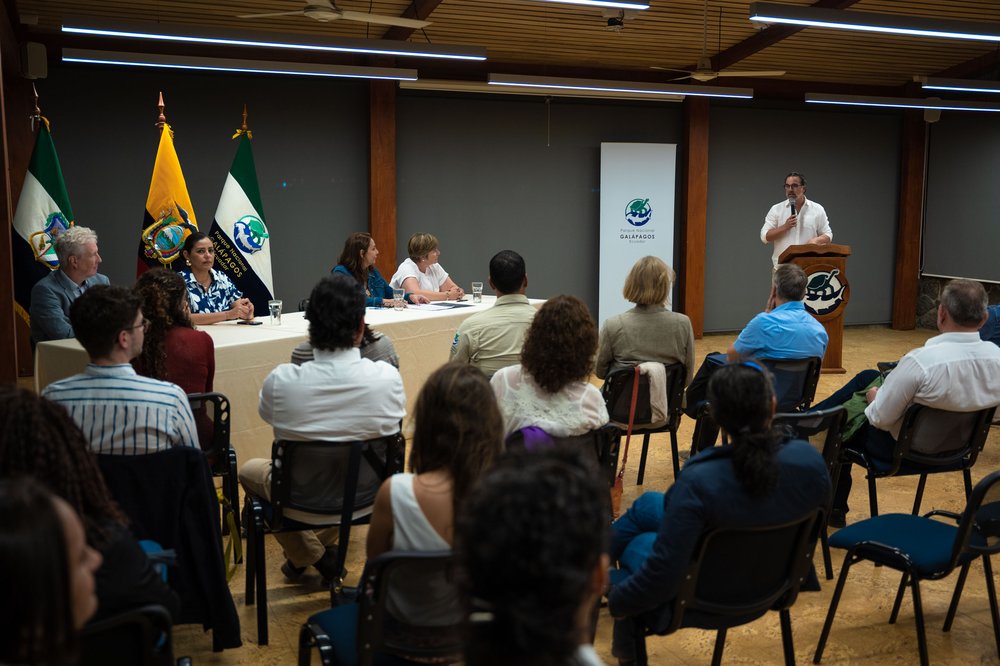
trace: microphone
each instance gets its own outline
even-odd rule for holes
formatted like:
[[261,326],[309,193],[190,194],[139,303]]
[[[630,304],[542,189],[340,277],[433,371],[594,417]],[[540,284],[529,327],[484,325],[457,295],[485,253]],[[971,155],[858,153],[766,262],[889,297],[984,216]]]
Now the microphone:
[[796,215],[795,199],[797,199],[793,196],[792,196],[788,198],[790,206],[791,211],[791,215]]

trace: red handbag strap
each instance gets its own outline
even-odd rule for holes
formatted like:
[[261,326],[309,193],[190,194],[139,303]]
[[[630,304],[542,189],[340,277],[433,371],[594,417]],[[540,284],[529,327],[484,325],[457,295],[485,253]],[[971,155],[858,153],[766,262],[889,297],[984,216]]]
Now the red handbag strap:
[[637,364],[634,368],[633,384],[632,388],[626,439],[625,447],[622,460],[621,468],[619,472],[620,477],[624,475],[624,470],[627,463],[627,459],[630,441],[634,423],[637,401],[639,384],[640,370]]

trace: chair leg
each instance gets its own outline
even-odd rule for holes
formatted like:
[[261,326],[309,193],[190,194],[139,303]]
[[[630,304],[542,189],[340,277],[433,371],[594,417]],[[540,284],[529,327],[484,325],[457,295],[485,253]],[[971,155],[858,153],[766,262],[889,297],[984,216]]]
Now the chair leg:
[[909,580],[909,574],[905,572],[901,575],[901,580],[897,592],[888,623],[893,624],[897,621],[899,612],[906,587]]
[[971,496],[972,492],[971,471],[967,468],[963,470],[963,476],[966,498],[967,503]]
[[925,630],[919,586],[919,581],[914,578],[911,585],[912,589],[914,605],[918,644],[921,666],[928,666],[929,662],[926,640]]
[[825,569],[825,576],[827,580],[833,580],[833,575],[831,553],[828,541],[828,537],[826,529],[824,525],[824,529],[820,532],[821,545]]
[[782,641],[784,653],[784,657],[786,666],[794,666],[795,662],[792,629],[789,609],[784,608],[779,613],[782,635]]
[[634,623],[633,630],[633,637],[635,660],[636,666],[648,666],[648,656],[646,642],[646,630],[644,625],[636,617],[629,620]]
[[926,482],[927,476],[926,474],[921,474],[919,478],[918,485],[911,514],[913,515],[917,515],[921,504]]
[[852,562],[852,555],[848,553],[844,561],[824,624],[813,660],[813,664],[819,664],[831,629],[833,621]]
[[644,469],[646,464],[650,434],[646,432],[643,437],[643,442],[637,478],[637,485],[643,485],[644,479]]
[[720,666],[724,649],[727,631],[726,627],[718,629],[713,653],[712,666]]
[[310,666],[311,662],[311,649],[313,645],[313,635],[308,621],[300,628],[299,639],[298,666]]
[[971,563],[971,560],[961,567],[956,585],[943,627],[942,631],[946,632],[950,631],[957,609]]
[[245,577],[245,605],[249,606],[255,604],[255,580],[254,576],[256,567],[256,542],[259,537],[256,527],[253,504],[249,495],[246,498],[244,509],[247,519],[247,532]]
[[983,554],[983,564],[986,581],[988,595],[990,603],[992,621],[996,646],[998,655],[1000,658],[1000,612],[998,612],[998,606],[992,568],[989,554]]
[[257,596],[257,616],[258,644],[264,646],[268,644],[268,619],[267,596],[266,569],[264,542],[262,525],[258,525],[255,551]]
[[670,430],[671,450],[674,475],[675,481],[680,471],[678,442],[676,430]]
[[876,517],[878,514],[878,508],[876,484],[876,478],[871,470],[869,470],[867,478],[869,494],[870,512],[871,517]]

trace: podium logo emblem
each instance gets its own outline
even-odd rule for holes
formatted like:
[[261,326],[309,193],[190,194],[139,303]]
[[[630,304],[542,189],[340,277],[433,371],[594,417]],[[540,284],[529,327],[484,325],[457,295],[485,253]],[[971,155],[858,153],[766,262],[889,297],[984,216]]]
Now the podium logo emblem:
[[834,268],[828,271],[815,271],[808,276],[807,289],[805,300],[805,308],[814,315],[821,316],[833,312],[840,306],[844,299],[846,287],[837,277],[840,273],[839,269]]
[[642,227],[651,221],[652,210],[649,204],[649,198],[641,199],[636,198],[629,202],[625,209],[625,219],[628,224],[635,227]]

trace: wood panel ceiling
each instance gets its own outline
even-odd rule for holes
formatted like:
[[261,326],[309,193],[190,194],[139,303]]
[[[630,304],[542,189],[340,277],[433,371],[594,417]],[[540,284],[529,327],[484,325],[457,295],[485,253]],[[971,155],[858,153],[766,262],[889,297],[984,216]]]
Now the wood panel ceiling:
[[[433,22],[426,29],[413,31],[341,20],[321,23],[304,16],[240,19],[235,15],[297,10],[304,6],[304,0],[218,0],[212,3],[189,0],[4,0],[23,20],[30,35],[56,31],[61,22],[71,17],[151,21],[289,33],[361,38],[404,37],[413,42],[484,46],[490,59],[485,64],[453,65],[449,73],[480,80],[486,72],[525,72],[556,75],[585,73],[610,78],[665,81],[680,75],[653,68],[693,68],[707,40],[707,55],[723,54],[715,63],[737,70],[786,69],[787,75],[768,87],[775,88],[786,82],[792,88],[819,82],[850,86],[876,86],[902,89],[916,75],[934,75],[970,64],[961,75],[997,79],[1000,52],[994,43],[871,34],[833,29],[772,27],[763,31],[748,20],[748,0],[708,0],[708,37],[703,29],[703,0],[650,0],[650,10],[628,13],[623,31],[609,31],[602,9],[529,0],[416,0],[416,7],[408,0],[337,0],[339,9],[396,16],[415,15]],[[824,6],[849,6],[850,10],[1000,23],[1000,0],[819,0]],[[403,65],[418,68],[422,76],[441,76],[432,63],[408,61]],[[715,80],[714,84],[753,85],[760,81],[729,78]],[[782,0],[785,4],[810,5],[816,0]],[[774,42],[759,50],[753,45],[764,40]]]

